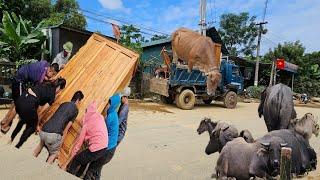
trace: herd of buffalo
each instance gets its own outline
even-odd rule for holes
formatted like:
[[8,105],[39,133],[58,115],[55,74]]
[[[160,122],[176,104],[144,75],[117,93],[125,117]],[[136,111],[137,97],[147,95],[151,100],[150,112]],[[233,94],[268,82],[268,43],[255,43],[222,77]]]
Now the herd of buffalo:
[[296,112],[294,108],[293,98],[293,94],[290,88],[282,84],[277,85],[267,88],[261,93],[261,101],[257,111],[260,119],[263,115],[268,131],[264,136],[256,139],[253,138],[251,133],[247,130],[242,130],[239,134],[236,127],[225,122],[220,121],[214,122],[209,118],[205,118],[201,121],[197,131],[200,134],[208,130],[210,139],[205,151],[208,155],[216,152],[220,153],[216,164],[214,176],[218,179],[232,179],[243,180],[259,178],[273,179],[279,175],[280,171],[280,159],[282,147],[288,147],[292,149],[291,162],[291,169],[292,175],[299,176],[303,175],[308,172],[316,169],[317,161],[317,156],[315,150],[310,146],[309,141],[312,135],[318,136],[319,130],[319,126],[314,116],[310,113],[305,114],[302,118],[297,118]]

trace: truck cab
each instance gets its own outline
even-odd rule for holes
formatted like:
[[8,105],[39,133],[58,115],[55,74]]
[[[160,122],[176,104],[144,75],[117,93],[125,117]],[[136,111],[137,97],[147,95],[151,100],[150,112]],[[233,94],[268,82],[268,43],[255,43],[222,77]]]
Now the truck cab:
[[222,78],[220,86],[221,87],[223,92],[225,92],[229,90],[231,90],[237,93],[242,93],[243,89],[244,78],[243,77],[240,71],[240,68],[231,61],[226,60],[222,60],[221,62],[220,71],[222,75]]

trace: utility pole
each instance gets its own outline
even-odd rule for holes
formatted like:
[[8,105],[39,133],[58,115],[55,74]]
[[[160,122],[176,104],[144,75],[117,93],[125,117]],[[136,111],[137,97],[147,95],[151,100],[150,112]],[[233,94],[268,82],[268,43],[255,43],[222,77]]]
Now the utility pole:
[[268,0],[266,0],[265,3],[263,18],[263,21],[259,23],[255,24],[259,26],[258,42],[257,45],[257,54],[256,52],[257,58],[255,68],[255,73],[254,86],[258,86],[259,70],[260,54],[260,49],[261,39],[263,27],[264,24],[267,24],[266,20],[265,22],[265,17],[267,8]]
[[200,28],[200,33],[201,35],[206,36],[206,24],[207,26],[206,21],[206,0],[200,0],[200,24],[199,22]]
[[257,86],[258,84],[259,71],[260,55],[260,49],[261,39],[263,27],[262,25],[267,24],[267,22],[262,22],[258,23],[255,25],[259,25],[258,43],[257,44],[257,54],[256,52],[257,58],[255,68],[255,73],[254,86]]

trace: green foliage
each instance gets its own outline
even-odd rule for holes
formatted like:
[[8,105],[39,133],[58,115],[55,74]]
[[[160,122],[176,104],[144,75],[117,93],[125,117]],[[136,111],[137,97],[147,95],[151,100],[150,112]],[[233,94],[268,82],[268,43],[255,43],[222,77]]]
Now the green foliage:
[[[85,17],[79,11],[79,6],[77,0],[58,0],[54,1],[48,0],[4,0],[5,5],[3,9],[11,12],[15,12],[17,15],[21,15],[24,19],[31,20],[34,26],[40,22],[44,20],[44,26],[52,26],[59,25],[63,23],[63,25],[68,27],[80,29],[85,29],[87,23]],[[0,7],[1,5],[1,0],[0,1]]]
[[260,99],[261,92],[266,88],[263,86],[250,86],[247,88],[247,92],[249,96],[249,97],[254,98]]
[[262,61],[271,63],[273,59],[274,60],[275,60],[279,58],[283,58],[287,61],[298,65],[303,64],[302,58],[304,54],[305,50],[305,49],[300,41],[295,41],[297,42],[286,42],[283,44],[278,44],[278,46],[273,49],[274,50],[269,49],[269,52],[266,53],[262,59]]
[[44,19],[43,22],[44,26],[46,27],[58,25],[63,24],[64,14],[65,13],[51,13],[49,18]]
[[152,38],[151,36],[151,41],[157,41],[155,40],[165,39],[169,37],[166,35],[159,35],[155,34],[155,36],[154,34]]
[[132,25],[122,25],[120,29],[121,34],[120,39],[120,44],[141,54],[142,52],[141,43],[144,42],[144,39],[141,34],[140,29],[137,28]]
[[[228,50],[231,55],[237,56],[241,54],[248,56],[248,55],[253,56],[254,50],[256,49],[256,45],[255,41],[258,35],[259,30],[258,26],[255,25],[256,21],[256,16],[250,16],[248,12],[243,12],[239,14],[229,13],[221,15],[220,20],[220,26],[218,30],[219,33]],[[267,31],[265,28],[263,32],[264,35]]]
[[20,16],[18,18],[15,13],[11,13],[11,17],[8,12],[4,11],[3,13],[2,24],[0,29],[1,33],[0,40],[0,45],[2,56],[8,58],[12,62],[33,58],[36,55],[31,53],[36,51],[41,53],[41,44],[44,42],[45,38],[44,34],[41,32],[42,24],[41,22],[37,27],[32,27],[31,21],[25,20]]
[[311,96],[320,96],[320,57],[320,52],[316,52],[305,54],[305,49],[302,43],[298,41],[294,42],[287,42],[283,44],[279,44],[277,47],[272,50],[270,49],[268,53],[267,52],[263,58],[263,61],[268,62],[275,60],[279,58],[283,58],[287,61],[295,64],[299,66],[298,75],[295,79],[294,84],[294,91],[300,93],[306,93]]
[[62,14],[62,18],[59,20],[64,22],[63,23],[65,26],[80,29],[85,29],[86,25],[87,25],[85,17],[78,11],[79,9],[79,5],[77,1],[73,0],[57,0],[53,8],[53,13],[59,13],[60,15],[51,15],[49,19],[52,17],[54,18],[61,17]]
[[13,13],[17,14],[20,14],[22,11],[24,7],[25,9],[25,0],[0,0],[0,17],[2,20],[3,16],[3,11],[15,12]]
[[25,6],[26,7],[22,9],[21,16],[27,19],[32,21],[32,24],[35,26],[43,20],[49,17],[51,10],[52,12],[51,0],[27,0]]

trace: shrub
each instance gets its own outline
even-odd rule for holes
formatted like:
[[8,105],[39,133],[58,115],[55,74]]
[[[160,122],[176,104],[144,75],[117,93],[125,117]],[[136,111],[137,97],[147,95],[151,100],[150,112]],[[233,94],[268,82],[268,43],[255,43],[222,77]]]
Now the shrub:
[[247,88],[247,92],[248,96],[252,98],[256,98],[260,99],[261,92],[266,88],[263,86],[256,86],[258,87],[254,86],[251,86]]

